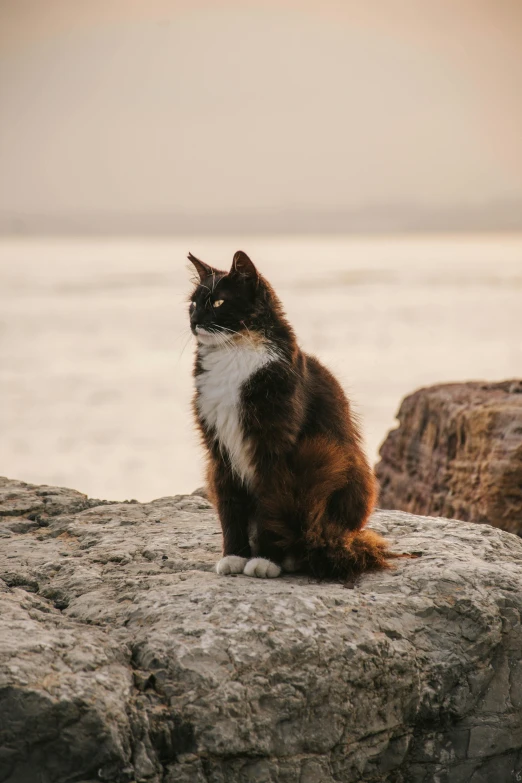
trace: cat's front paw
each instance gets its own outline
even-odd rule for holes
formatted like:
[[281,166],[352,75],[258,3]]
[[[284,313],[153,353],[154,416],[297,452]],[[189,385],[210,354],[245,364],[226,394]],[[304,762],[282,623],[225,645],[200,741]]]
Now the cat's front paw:
[[262,578],[277,578],[281,573],[281,567],[275,563],[265,558],[252,558],[246,562],[246,565],[244,566],[243,573],[248,576]]
[[216,572],[220,575],[225,575],[242,573],[249,559],[239,556],[231,555],[221,558],[216,565]]

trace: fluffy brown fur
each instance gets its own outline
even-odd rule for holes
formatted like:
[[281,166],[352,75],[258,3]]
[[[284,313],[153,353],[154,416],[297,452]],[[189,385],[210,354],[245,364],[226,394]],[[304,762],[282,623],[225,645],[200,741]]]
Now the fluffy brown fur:
[[[214,269],[189,254],[200,278],[191,297],[190,313],[191,327],[198,340],[194,374],[196,383],[194,411],[208,457],[208,487],[222,524],[224,557],[235,556],[237,561],[262,558],[290,570],[302,570],[316,577],[350,580],[364,572],[389,568],[389,559],[398,556],[390,552],[383,538],[364,528],[376,500],[376,481],[362,449],[360,434],[343,389],[331,373],[314,357],[301,351],[275,292],[244,253],[238,252],[228,273]],[[232,380],[237,369],[241,381],[242,364],[255,364],[254,371],[240,382],[236,398]]]

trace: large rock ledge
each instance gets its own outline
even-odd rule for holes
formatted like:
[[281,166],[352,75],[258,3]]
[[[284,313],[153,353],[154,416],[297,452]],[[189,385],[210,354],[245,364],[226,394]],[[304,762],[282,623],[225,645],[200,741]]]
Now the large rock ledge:
[[0,479],[0,780],[4,783],[62,783],[69,781],[147,781],[151,783],[322,783],[367,781],[415,783],[500,783],[515,780],[522,769],[522,540],[492,527],[387,511],[376,511],[371,525],[389,538],[397,550],[423,550],[423,558],[401,562],[394,572],[365,576],[354,589],[293,576],[271,581],[217,576],[213,571],[221,541],[216,517],[205,499],[198,495],[163,498],[150,503],[99,504],[76,492]]

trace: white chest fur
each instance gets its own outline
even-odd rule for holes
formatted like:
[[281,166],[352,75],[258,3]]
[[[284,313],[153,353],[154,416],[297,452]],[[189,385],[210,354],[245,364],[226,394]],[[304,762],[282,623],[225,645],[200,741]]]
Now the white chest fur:
[[198,412],[207,425],[214,428],[221,448],[227,450],[234,471],[247,484],[252,480],[254,473],[248,441],[244,437],[241,421],[241,390],[244,383],[259,369],[276,358],[275,353],[267,346],[229,345],[200,348],[200,355],[203,372],[196,377],[196,386],[199,392],[197,400]]

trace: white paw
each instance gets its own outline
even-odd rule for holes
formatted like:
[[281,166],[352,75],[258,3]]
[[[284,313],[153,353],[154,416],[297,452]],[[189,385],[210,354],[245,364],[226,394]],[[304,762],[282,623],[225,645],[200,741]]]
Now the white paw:
[[244,567],[243,572],[247,576],[263,578],[275,578],[279,576],[281,572],[281,567],[275,563],[265,558],[254,558],[249,560]]
[[231,555],[232,556],[225,556],[218,561],[216,565],[216,572],[220,575],[237,574],[243,572],[245,566],[249,559],[243,557]]

